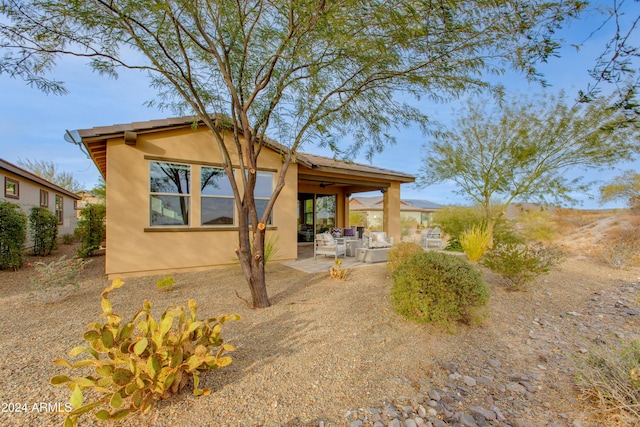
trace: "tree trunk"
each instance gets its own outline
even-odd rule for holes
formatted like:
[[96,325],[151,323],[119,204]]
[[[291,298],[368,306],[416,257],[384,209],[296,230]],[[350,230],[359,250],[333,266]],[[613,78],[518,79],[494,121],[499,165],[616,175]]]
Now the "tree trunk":
[[[264,230],[249,228],[246,215],[240,215],[239,224],[239,238],[240,246],[236,252],[245,278],[249,285],[252,297],[252,304],[254,308],[265,308],[271,305],[267,294],[264,264],[264,245],[265,235]],[[250,233],[254,232],[253,245],[251,244]]]

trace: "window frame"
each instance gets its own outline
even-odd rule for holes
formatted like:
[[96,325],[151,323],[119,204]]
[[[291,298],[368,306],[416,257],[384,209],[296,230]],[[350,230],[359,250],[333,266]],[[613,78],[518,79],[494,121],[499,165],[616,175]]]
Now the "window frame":
[[56,194],[55,197],[55,215],[57,216],[59,225],[63,224],[64,220],[64,198],[61,196]]
[[[20,197],[20,181],[16,179],[5,176],[5,189],[4,193],[6,198],[15,199],[19,199]],[[13,184],[14,191],[13,192],[9,191],[9,184]]]
[[[149,195],[149,214],[148,221],[150,227],[157,228],[176,227],[183,228],[187,228],[191,227],[192,203],[192,193],[193,165],[183,162],[164,160],[151,160],[148,167],[149,175],[149,183],[148,187]],[[188,171],[187,186],[188,184],[187,193],[176,193],[153,191],[151,187],[152,183],[152,166],[154,163],[181,166],[186,167]],[[183,224],[153,224],[153,210],[152,206],[153,200],[153,196],[165,196],[182,198],[186,198],[186,215],[183,215]]]
[[[235,227],[237,224],[237,212],[235,202],[235,197],[231,191],[231,195],[226,195],[222,194],[218,195],[214,194],[203,194],[202,182],[203,172],[204,169],[216,169],[223,172],[224,179],[228,179],[228,178],[223,168],[215,166],[202,165],[200,168],[200,174],[199,178],[200,186],[200,226],[210,228]],[[203,221],[203,199],[232,199],[232,224],[205,224]],[[234,180],[236,173],[236,169],[233,169]]]
[[49,193],[47,190],[41,189],[40,190],[40,207],[49,207]]
[[[257,202],[258,200],[265,201],[267,205],[273,193],[274,185],[275,173],[270,171],[265,171],[258,170],[256,173],[256,185],[258,181],[258,174],[268,174],[271,178],[270,182],[271,186],[270,194],[267,196],[256,196],[254,188],[254,202]],[[272,210],[265,224],[267,226],[272,226],[274,223],[274,210]],[[249,217],[249,223],[252,221]],[[256,205],[256,209],[258,208]]]

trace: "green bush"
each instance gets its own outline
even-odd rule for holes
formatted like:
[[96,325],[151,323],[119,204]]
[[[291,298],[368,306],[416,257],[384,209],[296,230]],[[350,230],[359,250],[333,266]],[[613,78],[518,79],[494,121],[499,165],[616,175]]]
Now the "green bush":
[[401,263],[407,259],[415,254],[424,252],[424,249],[420,246],[414,243],[408,242],[401,242],[391,247],[388,252],[387,257],[387,262],[386,266],[389,273],[393,273]]
[[83,257],[92,256],[96,250],[100,248],[101,243],[105,240],[106,234],[105,220],[106,214],[106,206],[103,204],[89,204],[80,211],[80,219],[78,222],[78,227],[81,245],[77,252],[79,257]]
[[38,207],[33,207],[29,216],[30,235],[33,242],[33,255],[48,256],[56,248],[58,228],[58,217],[46,208]]
[[492,236],[486,228],[475,224],[471,229],[464,231],[460,236],[459,241],[469,261],[478,261],[485,253],[491,244],[492,240]]
[[26,240],[27,226],[27,216],[21,211],[19,206],[8,202],[0,201],[0,269],[11,269],[16,270],[21,267],[24,254],[24,248]]
[[520,244],[499,244],[486,253],[481,263],[488,268],[497,273],[502,277],[508,287],[513,290],[523,290],[526,284],[548,271],[561,260],[561,254],[557,249],[539,244],[528,245]]
[[167,275],[162,279],[158,279],[156,282],[156,286],[159,291],[164,292],[171,291],[173,288],[174,283],[175,285],[175,280],[172,275]]
[[[53,386],[66,385],[71,391],[70,405],[74,409],[66,414],[65,426],[76,426],[80,415],[96,410],[94,416],[100,420],[119,420],[133,413],[147,413],[157,400],[168,398],[179,391],[193,379],[194,396],[210,395],[210,388],[199,389],[200,373],[211,369],[216,370],[230,364],[231,358],[222,354],[234,350],[233,346],[224,343],[220,335],[223,322],[239,319],[237,315],[219,317],[196,321],[197,306],[194,300],[189,300],[187,309],[182,306],[168,307],[157,321],[152,317],[150,301],[145,301],[142,308],[130,321],[123,324],[121,317],[113,313],[112,305],[108,297],[109,292],[122,286],[124,282],[116,278],[103,292],[101,306],[106,323],[97,322],[89,324],[89,330],[82,335],[89,345],[76,347],[68,353],[72,358],[86,352],[89,358],[72,363],[59,359],[53,363],[70,368],[94,368],[92,375],[84,377],[55,376],[49,381]],[[85,396],[83,392],[89,388],[88,398],[96,399],[90,403],[84,403]]]
[[452,238],[459,239],[460,235],[466,230],[471,229],[474,225],[483,224],[484,222],[484,217],[483,213],[479,208],[475,207],[450,206],[437,210],[434,214],[433,219],[433,223],[437,225],[441,230]]
[[629,345],[605,345],[592,348],[584,359],[578,359],[576,381],[584,399],[594,403],[598,409],[600,425],[622,425],[626,426],[636,425],[640,419],[640,342],[634,341]]
[[414,255],[401,264],[393,273],[393,283],[391,297],[394,308],[401,315],[411,320],[424,323],[431,322],[450,327],[452,322],[473,320],[477,309],[489,301],[489,290],[480,273],[466,261],[456,256],[433,251],[429,251]]
[[74,232],[74,234],[66,233],[68,234],[64,234],[60,237],[62,238],[62,243],[66,245],[70,245],[74,244],[77,240]]

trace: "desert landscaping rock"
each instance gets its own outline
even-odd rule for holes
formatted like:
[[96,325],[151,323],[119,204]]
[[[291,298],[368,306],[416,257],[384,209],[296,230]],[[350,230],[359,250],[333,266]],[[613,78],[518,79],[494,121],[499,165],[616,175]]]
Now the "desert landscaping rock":
[[[148,298],[157,316],[168,304],[184,305],[190,297],[199,303],[199,316],[208,317],[226,313],[240,313],[242,320],[225,324],[222,338],[236,346],[231,366],[202,375],[202,385],[213,390],[209,397],[193,397],[192,389],[157,404],[148,416],[133,416],[112,426],[315,427],[442,427],[465,426],[519,427],[600,426],[590,418],[590,408],[577,398],[574,382],[576,358],[585,356],[580,352],[605,343],[638,339],[639,314],[635,299],[640,289],[637,271],[614,270],[589,257],[569,258],[527,292],[508,292],[489,271],[484,271],[492,292],[488,319],[478,327],[459,326],[452,335],[434,326],[411,324],[393,312],[389,299],[391,280],[383,264],[352,271],[347,281],[330,280],[326,274],[307,275],[276,264],[268,267],[267,281],[273,306],[263,310],[250,310],[236,294],[247,300],[250,294],[238,268],[174,275],[177,283],[174,291],[161,293],[154,288],[157,277],[127,279],[124,287],[112,293],[114,311],[126,318],[132,316]],[[50,362],[81,343],[87,323],[100,320],[100,292],[108,285],[99,256],[82,275],[80,291],[66,301],[46,306],[31,303],[27,294],[31,270],[0,271],[0,379],[1,402],[68,402],[69,390],[48,385],[50,376],[70,372]],[[64,417],[56,413],[30,411],[26,413],[0,413],[0,426],[60,426]],[[80,426],[103,425],[86,415]],[[64,254],[65,246],[55,256]]]

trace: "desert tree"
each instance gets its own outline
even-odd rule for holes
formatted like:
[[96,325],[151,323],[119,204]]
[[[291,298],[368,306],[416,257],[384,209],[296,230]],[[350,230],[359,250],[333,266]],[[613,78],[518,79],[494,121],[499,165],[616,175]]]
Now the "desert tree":
[[600,187],[600,201],[603,203],[615,201],[624,201],[632,209],[636,211],[640,210],[640,174],[633,170],[629,170],[614,178],[611,182]]
[[529,100],[522,98],[495,105],[485,100],[472,100],[451,127],[451,131],[443,133],[426,144],[427,150],[419,181],[423,186],[448,181],[455,183],[459,194],[464,195],[482,208],[486,225],[490,232],[511,203],[515,200],[546,203],[553,201],[560,203],[575,201],[571,194],[586,190],[591,183],[581,177],[571,178],[571,174],[577,170],[593,170],[609,167],[620,161],[632,159],[640,148],[640,129],[637,123],[621,109],[616,107],[617,97],[597,98],[588,103],[567,102],[560,96],[539,97]]
[[[459,96],[462,92],[487,89],[500,90],[488,84],[489,78],[512,68],[536,79],[535,64],[553,54],[560,46],[554,31],[579,14],[584,7],[584,1],[443,1],[399,0],[395,1],[327,0],[85,0],[0,0],[0,73],[22,79],[45,92],[64,93],[64,85],[49,74],[62,54],[85,57],[96,72],[115,77],[122,67],[147,72],[158,96],[149,104],[192,115],[209,129],[223,157],[223,166],[232,188],[238,214],[239,246],[236,253],[251,290],[254,307],[270,306],[264,277],[264,226],[284,185],[284,179],[299,150],[307,144],[324,144],[345,158],[360,148],[372,155],[394,141],[390,131],[416,121],[426,131],[429,118],[403,100],[411,97],[437,99]],[[273,145],[267,134],[281,143],[282,166],[270,199],[259,218],[253,195],[260,154],[266,145]],[[237,157],[241,187],[234,178],[232,158]],[[224,132],[229,130],[233,140],[225,145]],[[347,147],[340,141],[351,140]]]
[[24,159],[25,160],[19,159],[17,163],[21,167],[42,178],[65,189],[74,193],[78,193],[83,189],[83,185],[73,177],[72,173],[65,171],[61,171],[58,166],[52,161]]

